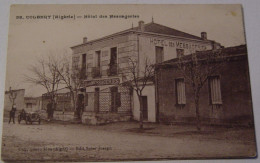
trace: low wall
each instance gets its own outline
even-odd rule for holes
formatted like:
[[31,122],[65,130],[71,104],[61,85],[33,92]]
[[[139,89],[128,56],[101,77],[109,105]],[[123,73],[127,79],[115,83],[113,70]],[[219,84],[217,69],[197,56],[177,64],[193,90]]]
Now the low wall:
[[74,112],[72,111],[64,111],[66,112],[60,111],[55,111],[53,117],[55,120],[68,121],[72,121],[74,118]]
[[82,116],[82,122],[83,124],[94,125],[98,125],[110,123],[117,122],[129,121],[133,118],[132,117],[130,113],[119,113],[121,114],[115,113],[100,113],[88,112],[84,112]]

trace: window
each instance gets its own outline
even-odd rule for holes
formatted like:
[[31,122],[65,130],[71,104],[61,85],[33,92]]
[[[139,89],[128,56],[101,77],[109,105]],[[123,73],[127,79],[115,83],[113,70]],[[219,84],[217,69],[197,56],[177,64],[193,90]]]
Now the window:
[[185,89],[185,84],[184,79],[176,79],[175,82],[176,86],[175,84],[176,90],[176,96],[177,104],[182,105],[186,104],[186,100]]
[[164,58],[164,52],[163,47],[159,47],[157,46],[155,47],[156,53],[156,63],[160,63],[163,62]]
[[82,68],[86,68],[86,54],[82,54]]
[[85,106],[88,106],[88,93],[86,93],[85,96]]
[[222,104],[221,94],[220,81],[220,80],[219,76],[213,76],[209,77],[209,82],[210,98],[210,103],[214,105],[215,104]]
[[32,103],[26,103],[26,108],[32,108]]
[[101,64],[101,51],[96,51],[96,62],[95,66],[99,68],[100,68]]
[[185,56],[184,55],[184,49],[176,49],[177,57]]
[[112,76],[113,75],[117,75],[117,47],[113,47],[115,48],[111,48],[110,53],[110,59],[108,75]]
[[93,78],[100,77],[101,77],[101,51],[96,51],[95,54],[95,67],[92,68],[92,76]]
[[74,69],[78,69],[79,60],[79,56],[74,57],[76,56],[74,56],[72,59],[72,68]]

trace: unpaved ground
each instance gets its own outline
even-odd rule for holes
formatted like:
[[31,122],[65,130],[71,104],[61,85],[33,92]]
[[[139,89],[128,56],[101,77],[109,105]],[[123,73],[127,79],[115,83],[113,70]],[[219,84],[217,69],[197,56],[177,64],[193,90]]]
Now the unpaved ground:
[[178,159],[199,157],[200,158],[208,158],[223,157],[228,158],[232,157],[251,156],[255,156],[255,146],[254,133],[253,129],[243,129],[213,128],[205,127],[202,132],[198,133],[193,126],[170,126],[150,124],[145,124],[146,130],[143,131],[137,130],[138,124],[133,122],[123,123],[118,123],[101,126],[87,126],[78,124],[46,123],[40,125],[10,124],[4,123],[3,129],[2,152],[2,160],[14,160],[68,160],[72,161],[123,160],[158,159]]

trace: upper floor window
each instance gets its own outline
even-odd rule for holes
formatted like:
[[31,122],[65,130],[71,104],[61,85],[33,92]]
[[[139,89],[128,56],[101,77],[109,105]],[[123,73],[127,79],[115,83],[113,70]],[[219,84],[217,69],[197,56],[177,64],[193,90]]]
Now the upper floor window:
[[95,54],[95,67],[92,68],[92,76],[93,78],[97,77],[101,77],[101,51],[96,51]]
[[177,57],[181,57],[184,56],[184,49],[176,49]]
[[160,63],[163,62],[164,58],[164,51],[163,47],[156,46],[155,48],[156,54],[156,63]]
[[112,49],[111,47],[110,54],[110,60],[108,72],[108,75],[117,75],[117,71],[118,67],[117,64],[118,66],[117,61],[117,47],[113,47]]
[[86,54],[82,54],[82,68],[86,68]]
[[101,67],[101,51],[96,51],[96,62],[95,66],[97,67]]

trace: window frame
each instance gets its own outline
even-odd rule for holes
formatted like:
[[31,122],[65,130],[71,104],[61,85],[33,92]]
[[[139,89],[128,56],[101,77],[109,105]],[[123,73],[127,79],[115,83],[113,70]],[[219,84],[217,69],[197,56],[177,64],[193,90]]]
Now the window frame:
[[[185,78],[181,77],[182,78],[176,78],[175,81],[175,90],[176,104],[177,105],[183,106],[186,105],[187,101],[186,100],[186,87]],[[184,100],[185,100],[183,103],[179,103],[178,88],[177,83],[181,81],[182,80],[184,84],[184,98],[185,96]]]
[[[221,84],[221,76],[219,75],[211,75],[213,76],[208,76],[208,86],[209,100],[209,104],[212,105],[222,105],[223,103],[222,95]],[[218,102],[213,102],[212,96],[211,81],[213,78],[218,78],[219,82],[219,87],[220,97],[220,101]]]

